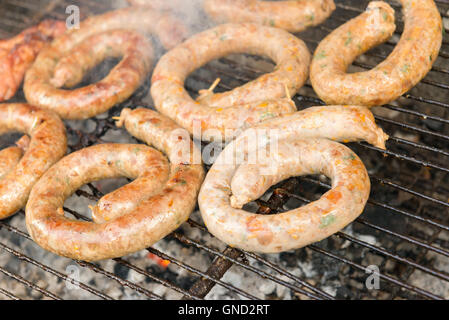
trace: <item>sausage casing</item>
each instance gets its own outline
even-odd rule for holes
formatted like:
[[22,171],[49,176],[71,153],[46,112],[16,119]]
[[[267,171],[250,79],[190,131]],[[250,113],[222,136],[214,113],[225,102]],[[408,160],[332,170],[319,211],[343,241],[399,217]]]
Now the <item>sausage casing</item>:
[[370,3],[366,12],[344,24],[335,30],[322,41],[317,48],[312,61],[310,78],[314,89],[320,98],[328,104],[349,104],[371,106],[387,104],[413,88],[430,70],[438,55],[442,41],[442,21],[438,10],[433,0],[401,0],[403,8],[405,25],[401,38],[391,54],[382,62],[374,68],[366,72],[346,73],[348,67],[356,57],[389,38],[395,29],[394,18],[394,11],[386,2],[376,1]]
[[[331,106],[311,108],[294,114],[269,120],[245,131],[225,148],[209,171],[200,192],[198,202],[204,222],[209,231],[228,245],[255,252],[273,253],[298,248],[323,239],[339,230],[351,222],[362,212],[370,193],[370,181],[363,163],[350,149],[332,140],[347,142],[365,140],[381,148],[385,148],[385,140],[389,138],[375,123],[372,115],[366,107]],[[279,214],[271,215],[252,214],[241,209],[243,205],[260,197],[270,186],[290,177],[304,174],[324,174],[332,179],[332,189],[318,200],[303,207]]]
[[0,82],[0,101],[7,100],[13,97],[21,84],[25,73],[32,64],[40,51],[50,42],[56,37],[64,33],[66,29],[65,23],[61,21],[50,20],[46,20],[37,25],[25,30],[18,35],[10,39],[0,40],[0,74],[2,74],[2,78]]
[[[65,128],[62,122],[56,114],[25,104],[0,104],[0,133],[15,131],[26,133],[31,139],[25,152],[16,166],[0,179],[0,219],[6,218],[12,215],[25,205],[32,187],[47,170],[66,153],[67,143]],[[25,147],[27,138],[24,138]]]
[[[151,92],[156,108],[162,113],[173,119],[192,134],[198,134],[194,127],[199,127],[204,140],[228,140],[234,138],[241,130],[265,120],[282,114],[295,112],[296,108],[293,102],[288,96],[293,95],[302,87],[308,76],[308,70],[310,62],[310,54],[303,41],[283,30],[249,23],[250,24],[226,24],[201,32],[170,51],[161,58],[157,65],[153,74]],[[203,91],[197,101],[193,100],[184,87],[184,82],[190,73],[208,62],[232,53],[244,53],[267,56],[278,64],[274,72],[262,76],[228,92],[213,94],[207,90]]]
[[304,30],[308,27],[314,26],[319,24],[326,20],[336,8],[333,0],[308,0],[286,1],[270,1],[248,0],[204,0],[204,9],[213,19],[221,23],[228,22],[238,23],[241,22],[252,22],[274,27],[281,28],[293,32],[299,32]]
[[[45,249],[66,257],[88,261],[93,261],[122,256],[148,247],[174,230],[186,221],[195,206],[198,192],[204,177],[204,171],[201,164],[200,153],[191,140],[189,134],[170,120],[151,110],[142,108],[132,111],[125,108],[118,126],[124,125],[130,133],[137,138],[162,150],[170,160],[170,167],[160,152],[144,145],[103,144],[80,150],[64,158],[51,168],[34,187],[26,208],[26,217],[27,229],[34,240]],[[62,207],[66,198],[87,182],[120,176],[126,176],[132,179],[138,177],[131,185],[127,185],[104,197],[95,211],[97,223],[71,220],[64,216]],[[162,170],[162,176],[156,180],[152,180],[158,170]],[[135,188],[146,183],[153,183],[154,187]],[[128,202],[135,196],[135,204]],[[164,185],[159,185],[162,180]]]
[[[182,41],[186,35],[186,31],[182,24],[170,15],[147,8],[127,8],[114,11],[101,15],[88,18],[82,22],[79,29],[72,30],[57,39],[40,53],[32,67],[28,71],[25,78],[24,90],[27,100],[34,105],[57,112],[64,119],[85,119],[103,113],[116,104],[125,101],[140,86],[151,69],[153,49],[149,40],[144,38],[144,34],[157,34],[164,45],[170,47]],[[58,86],[65,85],[72,86],[80,81],[83,75],[103,58],[118,55],[124,56],[122,62],[114,68],[106,78],[95,84],[73,90],[66,90]]]

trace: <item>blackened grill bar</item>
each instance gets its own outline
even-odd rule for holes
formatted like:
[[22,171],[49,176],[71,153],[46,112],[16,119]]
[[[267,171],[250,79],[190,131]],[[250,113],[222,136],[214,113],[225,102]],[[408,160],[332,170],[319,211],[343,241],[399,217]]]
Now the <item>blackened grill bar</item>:
[[[432,265],[432,260],[424,258],[430,252],[445,258],[449,257],[449,241],[439,237],[442,233],[449,236],[449,219],[447,215],[447,185],[449,169],[443,164],[447,163],[449,140],[446,128],[449,122],[449,83],[438,79],[438,75],[446,76],[449,72],[447,65],[449,37],[445,34],[440,55],[429,76],[418,85],[421,94],[407,92],[402,99],[429,106],[421,110],[416,103],[407,108],[394,104],[383,106],[388,110],[400,115],[394,119],[383,115],[376,115],[376,119],[389,133],[401,130],[418,137],[419,142],[403,136],[392,136],[386,152],[362,143],[353,145],[363,154],[367,154],[394,161],[403,174],[396,178],[387,176],[377,171],[370,175],[374,191],[366,211],[374,211],[387,220],[394,216],[402,217],[408,223],[418,225],[408,230],[396,231],[392,225],[386,225],[364,214],[354,222],[354,227],[362,226],[376,233],[376,237],[393,239],[390,246],[373,244],[363,240],[346,231],[341,231],[329,239],[335,243],[340,239],[348,243],[344,251],[317,243],[301,250],[316,254],[354,270],[354,277],[365,272],[367,265],[355,258],[358,249],[381,256],[380,278],[385,299],[410,298],[443,299],[422,281],[418,284],[409,282],[412,274],[416,271],[435,277],[444,284],[449,285],[449,273]],[[264,298],[261,293],[254,294],[225,280],[230,268],[239,268],[262,280],[268,280],[291,291],[295,297],[314,299],[333,299],[342,297],[323,290],[326,284],[313,281],[304,275],[297,276],[285,267],[271,261],[270,256],[255,254],[228,248],[221,249],[203,239],[198,240],[177,231],[162,241],[174,241],[211,257],[211,264],[201,270],[183,261],[184,257],[166,253],[156,248],[147,248],[149,253],[170,262],[179,269],[191,275],[195,281],[188,287],[166,279],[150,270],[142,268],[124,258],[114,259],[111,263],[136,272],[150,281],[179,294],[187,299],[203,299],[218,286],[237,298],[252,299]],[[5,0],[0,3],[0,24],[0,37],[6,37],[15,34],[44,18],[65,19],[65,8],[72,3],[65,1],[27,1]],[[228,58],[219,59],[219,65],[211,63],[201,69],[209,74],[213,74],[213,78],[196,73],[190,77],[186,86],[191,94],[196,94],[199,88],[206,88],[219,76],[232,81],[222,80],[217,89],[228,90],[240,83],[250,80],[264,71]],[[258,201],[259,211],[266,213],[282,212],[286,203],[293,199],[303,203],[309,202],[324,189],[329,188],[328,184],[315,178],[303,177],[294,179],[294,187],[306,183],[317,188],[314,195],[296,194],[287,181],[274,188],[274,192],[267,201]],[[69,135],[77,137],[77,142],[71,145],[71,151],[102,142],[105,135],[116,128],[111,118],[118,115],[124,106],[137,106],[143,95],[112,109],[106,119],[94,119],[95,130],[88,132],[76,129],[67,123]],[[164,296],[150,290],[143,284],[124,279],[97,264],[73,261],[78,265],[147,299],[163,299]],[[8,243],[6,237],[0,237],[0,248],[2,252],[63,281],[74,282],[66,272],[40,262],[34,257]],[[324,35],[346,20],[335,15],[355,16],[362,13],[369,1],[355,1],[336,0],[338,10],[325,24],[315,28]],[[14,282],[19,283],[30,291],[36,291],[49,299],[61,299],[59,295],[28,280],[17,272],[0,265],[0,272]],[[110,1],[96,1],[84,0],[79,2],[82,18],[110,10]],[[435,188],[436,180],[427,188],[421,188],[417,179],[400,180],[424,170],[431,170],[430,179],[433,175],[446,184]],[[15,235],[25,242],[32,242],[27,233],[12,225],[10,220],[0,221],[0,228],[7,235]],[[306,84],[307,93],[295,96],[298,107],[323,104],[311,91],[311,86]],[[358,59],[353,66],[368,70],[388,55],[376,52],[365,53],[370,62]],[[100,299],[114,299],[94,284],[79,283],[80,290]],[[398,202],[391,204],[382,194],[405,194],[417,205],[415,210]],[[360,296],[349,281],[340,281],[339,286],[347,288],[347,298],[374,298],[367,292]],[[89,184],[88,191],[79,191],[77,196],[96,201],[103,193],[94,186]],[[186,225],[203,236],[212,237],[201,223],[190,219]],[[14,293],[10,288],[0,285],[0,295],[10,299],[28,298]],[[436,0],[443,18],[448,18],[449,1]],[[322,37],[311,37],[307,35],[302,37],[313,50]],[[409,250],[418,252],[411,258],[401,252],[404,242],[413,247]],[[79,220],[88,218],[66,206],[65,211]],[[393,260],[401,267],[393,271],[381,268]],[[442,130],[433,130],[425,126],[427,120],[435,121]],[[381,48],[390,51],[397,42],[391,40]],[[141,92],[148,92],[148,82]],[[398,26],[397,35],[403,30]],[[401,7],[393,4],[396,11]],[[25,218],[22,210],[20,219]],[[421,229],[431,229],[424,233]],[[214,272],[217,266],[220,272]]]

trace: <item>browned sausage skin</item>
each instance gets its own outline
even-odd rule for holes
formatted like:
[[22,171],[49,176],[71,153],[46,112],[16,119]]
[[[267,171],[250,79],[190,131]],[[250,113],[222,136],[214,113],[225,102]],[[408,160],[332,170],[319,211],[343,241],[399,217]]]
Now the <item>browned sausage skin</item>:
[[[151,92],[156,108],[162,113],[173,119],[192,134],[196,135],[195,126],[200,126],[203,140],[229,140],[234,138],[241,130],[270,118],[276,117],[282,114],[295,112],[296,108],[290,97],[296,93],[304,84],[308,76],[308,70],[310,62],[310,54],[304,42],[284,30],[249,23],[245,24],[226,24],[201,32],[170,51],[160,59],[153,74]],[[200,96],[196,101],[192,99],[184,87],[184,81],[191,72],[212,60],[225,56],[232,53],[244,53],[268,56],[278,65],[275,70],[228,92],[214,94],[209,90],[202,90]]]
[[[186,221],[195,206],[198,192],[204,177],[203,165],[192,162],[200,156],[199,151],[192,142],[188,133],[170,120],[155,112],[148,109],[138,109],[134,111],[124,109],[118,126],[124,125],[131,134],[147,143],[161,149],[171,161],[170,165],[160,152],[144,145],[103,144],[80,150],[64,158],[50,169],[33,189],[26,210],[27,229],[34,240],[42,247],[63,256],[88,261],[93,261],[122,256],[148,247],[168,234]],[[62,209],[65,199],[85,183],[101,179],[124,176],[137,180],[104,197],[94,209],[96,223],[76,221],[64,217]],[[161,176],[154,180],[156,173],[161,171]],[[152,188],[144,184],[153,184]]]
[[282,28],[291,32],[299,32],[304,30],[308,27],[315,26],[321,23],[329,17],[336,8],[333,0],[307,0],[285,1],[270,1],[248,0],[204,0],[204,7],[206,12],[215,20],[222,23],[227,22],[252,22],[274,27]]
[[[181,8],[186,4],[186,0],[128,0],[128,4],[135,6],[149,6],[156,9],[163,10],[171,10],[177,8]],[[191,0],[188,2],[192,2]]]
[[366,12],[344,24],[335,30],[320,43],[315,52],[311,67],[311,81],[314,89],[320,98],[328,104],[352,104],[368,106],[373,106],[386,104],[394,100],[414,87],[430,70],[438,55],[442,41],[442,21],[438,10],[433,0],[401,0],[405,20],[404,31],[399,42],[387,59],[371,70],[364,72],[346,73],[348,66],[361,54],[375,46],[387,40],[395,30],[394,11],[386,2],[376,1],[370,3]]
[[28,137],[22,138],[19,142],[22,148],[26,147],[26,151],[14,167],[5,174],[0,181],[0,219],[6,218],[12,215],[24,206],[28,198],[30,191],[39,178],[47,171],[50,166],[65,155],[67,146],[65,128],[62,122],[56,114],[46,111],[24,104],[0,104],[0,133],[15,131],[23,132],[30,136],[31,140],[27,143]]
[[12,171],[19,162],[29,145],[30,141],[29,136],[24,136],[16,142],[16,146],[9,147],[4,149],[0,151],[0,179]]
[[[73,29],[53,42],[50,46],[42,51],[28,72],[25,79],[24,90],[27,100],[31,103],[41,107],[55,111],[64,119],[86,119],[104,112],[116,104],[125,101],[141,85],[151,69],[153,53],[151,44],[144,34],[156,34],[165,46],[171,47],[183,40],[186,35],[186,31],[182,24],[170,15],[147,8],[127,8],[114,11],[98,16],[90,17],[81,23],[80,29]],[[122,57],[122,61],[112,70],[108,76],[99,82],[79,89],[71,90],[59,88],[64,85],[70,87],[79,82],[87,71],[106,57],[118,57]]]
[[[346,142],[364,140],[384,149],[388,136],[375,124],[373,115],[367,108],[351,106],[326,106],[310,108],[300,112],[268,120],[245,131],[229,144],[219,156],[207,175],[198,198],[199,205],[204,222],[210,232],[230,246],[256,252],[273,253],[299,248],[322,239],[336,232],[351,222],[362,212],[370,193],[370,181],[363,163],[351,150],[335,141],[342,141]],[[307,174],[324,174],[332,179],[332,189],[318,200],[303,207],[279,214],[271,215],[258,215],[242,210],[243,205],[258,198],[266,192],[270,186],[290,177]]]
[[64,33],[66,29],[65,23],[61,21],[49,20],[45,20],[38,25],[27,29],[23,31],[18,35],[10,39],[0,40],[0,73],[2,76],[0,83],[0,101],[7,100],[13,97],[21,84],[25,73],[31,65],[42,48],[50,42],[56,37]]

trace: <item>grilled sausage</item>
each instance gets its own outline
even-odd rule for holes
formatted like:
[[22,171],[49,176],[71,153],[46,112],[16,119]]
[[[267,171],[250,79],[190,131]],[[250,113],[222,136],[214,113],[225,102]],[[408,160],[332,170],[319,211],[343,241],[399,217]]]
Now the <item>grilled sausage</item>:
[[19,162],[29,145],[30,140],[28,136],[24,136],[16,142],[16,146],[9,147],[4,149],[0,151],[0,179],[7,175],[8,173],[12,171]]
[[319,25],[329,17],[336,8],[333,0],[307,0],[285,1],[236,0],[204,0],[204,9],[214,20],[221,23],[228,22],[240,23],[241,22],[252,22],[284,29],[293,32],[300,32],[309,27]]
[[31,65],[40,51],[50,42],[56,37],[64,33],[66,29],[64,21],[45,20],[38,25],[25,30],[18,35],[10,39],[0,40],[0,73],[3,77],[0,81],[0,101],[8,100],[14,96],[21,84],[25,73]]
[[28,198],[30,191],[39,178],[57,161],[65,155],[67,146],[65,128],[62,122],[56,114],[25,104],[0,104],[0,133],[12,131],[18,131],[26,133],[31,139],[27,147],[27,138],[23,138],[18,142],[22,149],[26,146],[26,151],[16,166],[0,179],[0,219],[4,219],[12,215],[24,206]]
[[[64,158],[49,170],[36,185],[33,189],[26,210],[26,222],[29,233],[40,246],[57,254],[75,259],[93,261],[122,256],[146,248],[170,233],[187,220],[195,205],[198,192],[204,177],[200,153],[191,140],[188,132],[178,127],[174,122],[155,112],[148,109],[139,109],[132,111],[125,109],[117,126],[124,126],[133,136],[163,151],[170,160],[170,165],[160,152],[144,145],[103,144],[80,150]],[[96,223],[76,221],[64,217],[62,208],[66,198],[87,182],[122,176],[137,180],[102,198],[94,209],[94,218]]]
[[[370,181],[363,163],[350,149],[332,140],[347,142],[365,140],[383,149],[388,136],[375,124],[373,116],[366,107],[328,106],[310,108],[303,111],[269,120],[245,131],[224,149],[207,175],[199,195],[199,205],[204,222],[211,233],[231,246],[251,251],[268,253],[279,252],[302,247],[313,242],[319,241],[336,232],[354,220],[362,212],[370,193]],[[243,205],[260,197],[270,186],[290,177],[307,174],[324,174],[332,179],[332,189],[318,200],[300,208],[276,215],[258,215],[241,210]]]
[[311,81],[314,89],[320,98],[328,104],[352,104],[368,106],[373,106],[386,104],[396,99],[414,87],[430,70],[438,55],[442,41],[442,21],[438,10],[433,0],[401,0],[405,22],[404,31],[399,42],[388,58],[371,70],[365,72],[351,73],[346,73],[347,68],[357,56],[388,39],[395,30],[394,11],[386,2],[376,1],[370,3],[366,12],[344,24],[329,35],[320,43],[315,52],[311,67]]
[[[281,114],[294,112],[296,108],[289,96],[294,94],[302,87],[308,76],[308,69],[310,61],[310,54],[304,42],[284,30],[252,24],[226,24],[205,31],[196,35],[170,51],[160,59],[153,74],[151,92],[156,108],[162,113],[171,118],[198,138],[197,125],[200,129],[202,140],[228,140],[233,138],[243,129],[267,119],[275,117]],[[225,56],[232,53],[246,53],[267,56],[277,63],[276,71],[264,75],[242,86],[224,93],[213,94],[211,90],[202,90],[199,98],[195,102],[184,88],[184,81],[191,72],[212,60]]]
[[[177,8],[181,8],[185,5],[186,1],[182,0],[132,0],[128,0],[128,4],[135,6],[149,6],[155,9],[164,10],[171,10]],[[191,1],[188,2],[192,2],[192,0]]]
[[[151,68],[153,51],[150,42],[142,35],[156,33],[164,45],[170,47],[182,41],[186,31],[181,23],[171,16],[148,8],[126,8],[89,18],[81,23],[80,29],[71,31],[60,37],[40,53],[34,64],[27,73],[25,80],[24,89],[27,100],[33,104],[57,112],[62,118],[71,119],[86,119],[104,112],[116,104],[125,101],[141,84]],[[95,84],[73,90],[61,89],[62,85],[72,86],[80,81],[86,72],[104,58],[123,56],[121,63],[114,68],[106,78]]]

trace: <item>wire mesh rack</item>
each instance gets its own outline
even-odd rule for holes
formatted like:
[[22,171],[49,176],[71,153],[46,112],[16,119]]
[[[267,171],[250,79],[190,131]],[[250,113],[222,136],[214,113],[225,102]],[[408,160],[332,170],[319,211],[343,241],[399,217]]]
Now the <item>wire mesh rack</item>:
[[[211,299],[223,297],[233,299],[443,299],[449,298],[449,144],[449,36],[445,34],[440,55],[428,76],[415,88],[393,103],[373,109],[377,121],[391,137],[384,151],[364,143],[348,144],[365,162],[371,178],[372,192],[364,213],[351,225],[327,239],[304,248],[275,255],[255,254],[228,247],[209,234],[197,212],[178,230],[145,251],[121,258],[95,263],[89,263],[57,257],[34,244],[24,226],[24,211],[0,223],[0,299],[70,299],[74,298],[99,299]],[[15,0],[1,0],[0,5],[0,37],[11,36],[45,18],[66,19],[65,8],[71,4],[80,5],[81,18],[111,10],[111,1]],[[185,86],[194,97],[199,89],[207,88],[219,76],[222,80],[216,90],[229,90],[259,76],[274,66],[267,58],[244,55],[233,55],[212,62],[190,75]],[[128,101],[111,109],[107,114],[84,122],[66,121],[70,152],[128,134],[116,128],[112,119],[123,107],[152,106],[148,95],[149,79]],[[253,210],[261,214],[282,212],[318,199],[330,186],[328,180],[315,176],[288,179],[276,186],[253,204]],[[298,35],[313,51],[322,38],[345,21],[361,13],[369,2],[364,0],[337,0],[337,9],[327,22]],[[391,40],[358,58],[351,68],[355,70],[370,69],[387,57],[397,43],[403,27],[399,3],[391,2],[397,13],[398,28]],[[78,191],[64,209],[66,214],[78,219],[89,220],[88,216],[72,203],[96,201],[106,192],[93,182]],[[294,99],[299,109],[322,104],[308,82]],[[449,21],[449,1],[436,0],[447,29]],[[380,287],[371,290],[365,283],[374,270],[380,279]],[[3,146],[13,141],[11,135],[1,139]],[[24,101],[21,91],[14,100]]]

